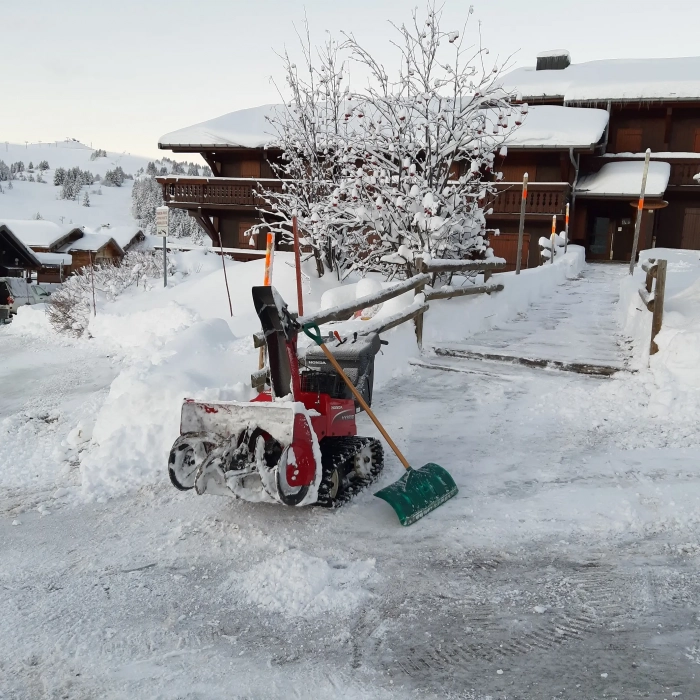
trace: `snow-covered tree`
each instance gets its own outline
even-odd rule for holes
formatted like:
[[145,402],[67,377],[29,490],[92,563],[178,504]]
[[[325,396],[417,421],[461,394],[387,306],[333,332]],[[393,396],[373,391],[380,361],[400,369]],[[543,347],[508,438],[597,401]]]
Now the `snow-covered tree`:
[[193,176],[198,177],[199,175],[199,167],[197,164],[193,163],[189,163],[187,173],[188,176]]
[[29,172],[33,172],[34,168],[33,162],[30,161],[28,165],[28,170]]
[[[415,256],[476,259],[489,256],[483,204],[492,187],[494,157],[522,109],[499,85],[506,61],[489,61],[488,50],[467,40],[468,21],[458,30],[442,28],[442,11],[431,2],[423,18],[414,12],[410,24],[394,25],[398,37],[389,40],[397,52],[395,69],[389,70],[351,35],[340,48],[330,40],[314,55],[307,35],[303,43],[305,67],[300,73],[286,53],[283,57],[291,97],[282,114],[272,118],[284,158],[276,173],[286,181],[282,195],[263,194],[269,203],[268,218],[278,215],[278,228],[286,229],[292,214],[296,213],[307,240],[340,275],[378,269],[391,276],[401,266],[409,276],[415,273]],[[344,86],[347,73],[339,54],[346,51],[370,80],[364,91],[351,91]]]
[[86,191],[83,198],[82,205],[82,206],[86,207],[90,207],[90,201],[88,192]]
[[66,176],[66,171],[63,167],[58,167],[54,173],[54,177],[53,184],[56,186],[60,186],[64,183]]
[[267,205],[262,211],[266,222],[250,229],[253,236],[270,228],[283,241],[290,236],[293,216],[297,216],[305,243],[314,251],[319,276],[324,272],[324,260],[329,269],[333,267],[334,254],[344,234],[335,217],[322,219],[318,215],[340,182],[338,178],[339,144],[343,142],[346,130],[344,120],[346,96],[349,91],[347,68],[338,43],[330,37],[316,52],[312,45],[307,23],[304,34],[299,36],[303,63],[299,68],[288,52],[282,55],[288,92],[292,95],[269,119],[275,142],[282,151],[282,160],[270,162],[273,171],[284,183],[281,192],[266,188],[259,192]]
[[50,166],[47,160],[43,160],[39,163],[38,168],[41,172],[42,171],[48,170]]
[[146,173],[147,175],[152,177],[157,175],[157,170],[154,162],[149,162],[147,166]]

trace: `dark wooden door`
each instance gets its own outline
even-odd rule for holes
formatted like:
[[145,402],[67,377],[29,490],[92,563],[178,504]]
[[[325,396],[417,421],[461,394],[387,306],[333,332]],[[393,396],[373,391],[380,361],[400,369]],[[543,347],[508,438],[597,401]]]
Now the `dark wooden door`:
[[588,258],[595,260],[609,260],[614,226],[616,222],[608,217],[596,216],[591,219],[591,227],[588,240]]
[[629,261],[631,255],[634,237],[635,219],[633,216],[628,218],[620,219],[614,222],[613,240],[611,242],[611,248],[612,254],[609,259],[620,261]]
[[681,243],[681,247],[685,249],[700,250],[700,208],[693,208],[687,207],[685,211],[682,233]]
[[241,169],[241,177],[246,178],[260,178],[261,162],[258,160],[243,160],[240,165]]

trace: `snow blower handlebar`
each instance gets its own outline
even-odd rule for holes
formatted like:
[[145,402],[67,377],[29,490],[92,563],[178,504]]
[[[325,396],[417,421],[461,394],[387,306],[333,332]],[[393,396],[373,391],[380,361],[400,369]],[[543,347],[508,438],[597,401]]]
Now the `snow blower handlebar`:
[[315,343],[321,348],[329,361],[347,385],[355,398],[373,422],[406,470],[412,469],[410,465],[395,443],[388,434],[365,400],[341,367],[333,355],[324,342],[321,332],[317,324],[309,323],[302,326],[303,332]]

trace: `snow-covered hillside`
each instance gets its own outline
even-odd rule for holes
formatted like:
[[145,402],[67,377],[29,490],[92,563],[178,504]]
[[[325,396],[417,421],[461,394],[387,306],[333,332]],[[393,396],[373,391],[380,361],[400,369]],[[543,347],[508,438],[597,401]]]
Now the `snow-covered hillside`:
[[[11,184],[0,176],[0,219],[30,219],[39,217],[60,224],[71,224],[93,228],[107,223],[113,226],[138,224],[132,215],[131,191],[133,184],[133,179],[126,179],[120,187],[107,187],[100,182],[108,172],[120,167],[126,175],[137,177],[145,172],[149,163],[148,158],[130,154],[98,150],[74,140],[68,140],[61,142],[30,144],[0,143],[0,171],[3,163],[9,168],[21,161],[24,169],[21,173],[15,173]],[[74,200],[61,198],[61,187],[53,185],[56,168],[68,169],[77,167],[101,179],[93,184],[83,186],[79,196]],[[170,173],[173,165],[172,160],[154,161],[159,173],[163,167]],[[49,169],[41,172],[43,183],[36,181],[40,172],[38,166],[43,161],[49,164]],[[85,192],[89,198],[89,207],[84,206]]]

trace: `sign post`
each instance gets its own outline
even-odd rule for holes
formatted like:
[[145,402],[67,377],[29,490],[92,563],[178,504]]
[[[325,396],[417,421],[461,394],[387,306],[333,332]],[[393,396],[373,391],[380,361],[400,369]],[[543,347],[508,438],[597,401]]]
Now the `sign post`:
[[165,206],[156,207],[156,234],[162,236],[163,242],[164,287],[167,287],[167,238],[169,223],[169,208]]

